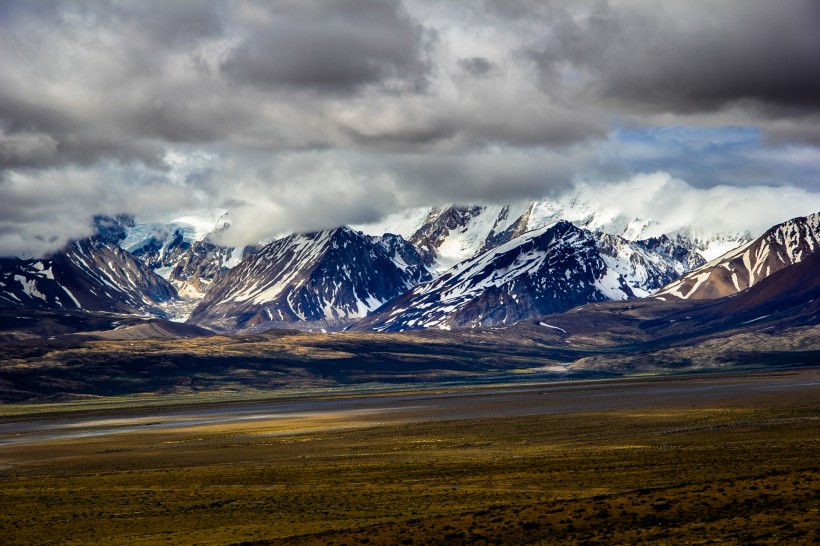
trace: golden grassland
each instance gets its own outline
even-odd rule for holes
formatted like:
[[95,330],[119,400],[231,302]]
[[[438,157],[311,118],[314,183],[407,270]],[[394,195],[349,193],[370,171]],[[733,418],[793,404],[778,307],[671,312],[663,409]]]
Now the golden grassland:
[[748,402],[736,394],[706,402],[642,404],[641,409],[499,416],[476,406],[476,418],[449,420],[447,415],[425,415],[417,410],[397,410],[389,414],[342,412],[12,445],[0,447],[0,542],[11,544],[438,544],[603,543],[775,543],[808,544],[820,542],[820,400],[812,389],[757,398]]

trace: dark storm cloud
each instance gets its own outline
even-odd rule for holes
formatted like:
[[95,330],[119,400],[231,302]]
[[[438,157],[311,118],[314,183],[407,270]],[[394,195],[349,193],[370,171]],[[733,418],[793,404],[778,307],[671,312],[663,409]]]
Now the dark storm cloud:
[[0,168],[47,167],[74,163],[86,165],[109,158],[158,165],[168,144],[239,142],[238,146],[279,150],[333,147],[334,134],[343,134],[322,114],[329,104],[296,92],[315,91],[320,95],[348,94],[369,87],[373,93],[413,92],[423,90],[430,66],[427,51],[432,34],[410,18],[398,1],[315,2],[136,2],[132,3],[74,2],[23,5],[9,3],[3,11],[4,31],[0,36],[0,67],[5,77],[0,89]]
[[817,114],[820,107],[820,4],[814,0],[787,0],[776,2],[757,0],[710,2],[698,0],[690,2],[638,3],[597,2],[581,18],[566,9],[555,9],[549,15],[551,26],[546,38],[528,52],[537,64],[545,89],[574,84],[572,78],[583,84],[583,93],[595,93],[599,99],[613,100],[626,110],[682,113],[713,111],[735,104],[751,107],[761,116]]
[[267,14],[270,19],[266,24],[252,29],[246,39],[230,54],[220,68],[233,81],[275,88],[281,87],[335,93],[351,93],[365,85],[379,83],[397,88],[421,89],[425,85],[427,68],[424,49],[425,39],[421,27],[413,22],[397,0],[345,0],[336,2],[308,1],[272,5]]
[[490,73],[493,68],[493,65],[491,61],[483,57],[471,57],[467,58],[459,59],[458,64],[465,72],[475,77],[483,77]]
[[[139,100],[127,105],[127,110],[120,114],[114,113],[118,126],[126,130],[137,138],[148,138],[160,140],[170,143],[208,143],[222,140],[250,124],[253,115],[248,108],[230,99],[226,100],[212,94],[200,87],[181,89],[166,89],[156,86],[150,100]],[[184,95],[186,100],[180,100],[179,95]]]
[[221,35],[224,31],[224,5],[214,2],[197,1],[171,2],[164,0],[141,1],[113,4],[112,16],[122,21],[138,26],[139,30],[147,39],[164,47],[184,47],[192,42]]
[[469,35],[472,24],[440,4],[436,22],[419,22],[417,13],[394,1],[166,2],[129,3],[84,2],[5,4],[0,62],[5,78],[0,90],[0,168],[40,167],[75,162],[88,165],[106,158],[158,165],[166,145],[191,143],[275,151],[337,148],[429,150],[488,146],[564,146],[605,137],[615,116],[633,123],[656,123],[651,116],[672,114],[680,116],[736,109],[732,124],[763,122],[766,136],[780,140],[820,138],[816,120],[820,90],[819,4],[808,0],[696,2],[493,2],[481,17],[484,25],[508,41],[483,46],[494,55],[464,55],[470,48],[454,49],[450,74],[438,36],[451,24]]

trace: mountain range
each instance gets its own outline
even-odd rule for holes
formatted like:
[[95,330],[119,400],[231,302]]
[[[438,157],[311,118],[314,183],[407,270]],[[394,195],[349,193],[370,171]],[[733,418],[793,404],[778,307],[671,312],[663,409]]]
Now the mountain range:
[[648,240],[664,236],[674,241],[683,241],[707,261],[714,259],[752,239],[751,235],[744,231],[725,232],[711,231],[695,225],[681,227],[677,223],[663,220],[661,213],[658,219],[635,218],[615,209],[599,209],[577,196],[558,201],[546,200],[499,206],[461,205],[416,209],[390,216],[376,224],[354,226],[366,233],[375,234],[390,232],[401,235],[417,246],[433,268],[442,271],[481,252],[507,242],[527,232],[552,225],[561,220],[566,220],[583,229],[618,236],[629,241]]
[[[251,307],[263,302],[257,294],[249,308],[248,300],[237,300],[237,295],[260,286],[276,284],[285,264],[262,266],[261,261],[279,262],[274,249],[285,243],[272,242],[242,249],[225,248],[211,242],[214,234],[206,234],[199,245],[207,244],[210,254],[196,251],[197,242],[187,243],[193,229],[178,225],[161,230],[155,225],[150,231],[138,225],[129,232],[128,240],[140,242],[142,261],[173,283],[188,302],[179,304],[175,309],[184,308],[177,316],[187,316],[192,322],[222,331],[253,330],[275,327],[292,327],[312,329],[335,329],[351,326],[352,322],[374,312],[378,306],[402,295],[421,281],[444,276],[449,269],[503,245],[524,243],[523,234],[555,225],[563,214],[575,218],[572,224],[595,239],[596,253],[613,279],[616,274],[627,290],[612,297],[640,297],[648,295],[675,278],[702,264],[719,248],[736,245],[751,240],[746,233],[700,233],[690,228],[641,240],[630,240],[625,235],[650,233],[656,221],[635,219],[627,220],[608,211],[597,214],[584,204],[537,201],[523,204],[502,206],[458,205],[409,211],[380,225],[360,226],[350,230],[376,237],[397,237],[413,246],[420,259],[407,258],[413,266],[427,271],[415,276],[400,293],[391,288],[368,290],[367,313],[337,307],[328,294],[331,290],[365,293],[347,275],[336,276],[325,264],[316,267],[328,274],[321,281],[298,287],[308,300],[329,302],[328,311],[303,313],[297,306],[266,304],[270,315],[259,307],[253,313]],[[608,296],[578,287],[587,294],[550,307],[536,305],[526,312],[511,311],[506,321],[515,320],[541,309],[562,309],[573,303]],[[228,269],[240,263],[239,256],[252,260],[251,255],[267,245],[266,255],[253,266],[246,263],[242,274],[228,274]],[[218,300],[206,295],[213,282],[227,295]],[[364,254],[371,251],[363,236],[351,243],[362,246],[357,252]],[[163,233],[147,244],[146,233]],[[229,287],[218,282],[222,275],[230,276]],[[324,261],[324,253],[319,250],[317,260]],[[605,273],[597,261],[596,266],[600,275]],[[306,266],[297,260],[295,268]],[[167,260],[176,254],[177,261]],[[294,279],[304,274],[293,273]]]
[[[812,365],[820,360],[820,213],[784,221],[751,241],[742,234],[713,236],[711,242],[737,240],[737,247],[707,262],[709,244],[681,233],[632,240],[622,235],[560,219],[528,230],[532,210],[509,221],[512,208],[475,205],[414,212],[414,220],[396,225],[403,234],[368,234],[350,227],[290,235],[248,248],[220,246],[218,233],[181,224],[145,226],[128,217],[96,218],[96,234],[43,259],[0,258],[0,400],[35,400],[129,392],[251,388],[361,383],[513,378],[519,373],[585,377],[748,366]],[[467,256],[446,268],[449,259]],[[310,334],[324,330],[338,335]]]
[[730,296],[711,300],[645,298],[587,303],[566,312],[523,320],[511,325],[446,330],[431,328],[409,333],[352,331],[330,335],[276,329],[263,332],[213,336],[198,327],[143,317],[82,311],[0,310],[0,401],[47,401],[141,393],[218,393],[334,386],[338,387],[422,383],[535,381],[546,378],[604,378],[624,375],[809,366],[820,363],[820,253],[813,253]]
[[[599,213],[576,203],[558,206],[545,200],[526,204],[500,206],[458,205],[411,211],[393,225],[345,227],[313,233],[293,234],[251,247],[233,248],[219,245],[219,233],[230,225],[224,218],[207,231],[182,222],[167,224],[139,224],[129,217],[97,218],[97,235],[87,240],[74,242],[61,252],[42,260],[0,259],[0,306],[43,309],[77,309],[148,315],[176,320],[222,332],[261,331],[272,328],[319,330],[365,329],[383,331],[493,327],[565,311],[586,303],[653,297],[659,300],[716,298],[736,293],[815,252],[820,236],[818,215],[788,220],[753,240],[747,233],[694,235],[697,226],[639,240],[634,235],[650,233],[657,222]],[[715,250],[731,244],[735,247],[715,258]]]
[[566,221],[560,221],[554,225],[527,232],[450,268],[434,281],[419,285],[379,310],[359,326],[381,331],[436,327],[440,328],[492,326],[513,323],[526,318],[563,311],[587,302],[629,299],[646,295],[688,270],[690,261],[698,264],[702,259],[680,245],[663,245],[670,241],[630,242],[620,237],[584,230]]

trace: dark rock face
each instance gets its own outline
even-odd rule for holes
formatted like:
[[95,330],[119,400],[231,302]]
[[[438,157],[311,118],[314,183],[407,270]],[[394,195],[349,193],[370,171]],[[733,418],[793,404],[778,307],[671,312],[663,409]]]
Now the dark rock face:
[[65,250],[48,259],[34,260],[0,259],[0,307],[24,307],[38,309],[81,309],[127,313],[150,314],[162,317],[166,314],[158,305],[177,297],[176,291],[169,283],[146,268],[132,256],[110,241],[110,237],[105,236],[70,243]]
[[387,233],[377,237],[371,237],[371,240],[380,244],[385,250],[392,260],[399,264],[406,266],[406,270],[415,284],[429,279],[429,272],[426,271],[424,264],[424,259],[418,249],[413,244],[402,237],[391,233]]
[[430,274],[423,265],[421,256],[412,245],[397,236],[371,237],[345,227],[327,231],[292,235],[272,242],[223,275],[209,290],[202,302],[194,310],[188,322],[222,330],[259,329],[292,324],[297,321],[318,322],[330,328],[343,326],[363,317],[369,312],[421,282],[430,279]]
[[553,226],[533,231],[453,267],[436,280],[419,286],[395,300],[358,325],[356,329],[370,329],[382,331],[397,331],[406,329],[471,327],[510,324],[529,317],[560,312],[584,303],[635,297],[623,277],[609,269],[599,253],[594,235],[567,222],[559,222]]

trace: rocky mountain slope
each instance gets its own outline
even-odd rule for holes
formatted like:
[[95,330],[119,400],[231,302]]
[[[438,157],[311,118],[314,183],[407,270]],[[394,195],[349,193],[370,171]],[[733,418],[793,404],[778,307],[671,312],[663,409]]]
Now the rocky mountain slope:
[[299,327],[299,323],[322,328],[338,328],[358,319],[421,282],[431,279],[431,275],[422,262],[422,257],[411,244],[397,236],[372,237],[344,227],[333,230],[293,235],[271,242],[224,275],[212,286],[190,317],[189,322],[220,330],[263,329],[279,326]]
[[0,307],[18,307],[32,309],[79,309],[139,314],[149,314],[162,317],[167,316],[162,306],[178,297],[175,288],[144,266],[129,253],[123,250],[106,234],[94,238],[70,243],[65,250],[47,259],[38,260],[0,259]]
[[504,334],[514,338],[525,338],[576,348],[586,347],[592,353],[567,364],[566,372],[584,370],[620,373],[635,371],[679,370],[744,366],[794,366],[817,365],[820,354],[820,253],[813,253],[801,261],[783,268],[745,290],[723,298],[704,300],[661,300],[650,298],[625,302],[591,303],[564,313],[521,322],[506,330]]
[[608,268],[622,276],[636,297],[645,297],[669,282],[705,262],[695,246],[690,242],[681,238],[673,240],[666,236],[633,242],[618,236],[597,232],[593,234],[599,254]]
[[497,207],[451,205],[443,208],[434,208],[427,213],[420,225],[409,237],[409,241],[417,247],[422,255],[425,265],[432,267],[440,272],[466,259],[471,258],[485,246],[485,240],[497,225],[508,217]]
[[719,338],[727,331],[760,332],[776,333],[788,328],[812,326],[820,324],[820,253],[814,253],[802,261],[785,267],[747,289],[729,296],[715,299],[688,300],[672,299],[665,301],[654,298],[646,298],[624,302],[591,303],[575,308],[568,312],[521,322],[509,329],[514,332],[529,330],[539,332],[539,337],[546,335],[576,344],[596,345],[610,343],[614,339],[627,338],[635,342],[660,342],[670,345],[687,345],[707,339]]
[[627,299],[647,295],[650,291],[684,272],[690,264],[702,259],[694,252],[675,245],[667,239],[636,244],[621,238],[580,229],[568,222],[562,221],[551,226],[528,232],[451,268],[434,281],[417,286],[360,323],[356,328],[389,331],[425,328],[477,327],[510,324],[526,318],[563,311],[586,302]]
[[[213,231],[206,231],[202,226],[198,228],[190,224],[182,223],[160,224],[135,224],[133,218],[127,219],[124,223],[126,236],[120,241],[120,245],[146,266],[173,284],[182,296],[196,300],[201,298],[215,279],[240,262],[242,258],[253,250],[249,248],[231,248],[217,245],[209,241]],[[216,224],[215,230],[224,229],[225,224]]]
[[761,237],[728,253],[721,257],[700,267],[677,279],[656,293],[657,298],[696,299],[706,299],[717,298],[736,293],[752,286],[783,268],[796,263],[817,252],[820,247],[820,213],[804,217],[798,217],[775,226],[766,231]]
[[210,286],[231,268],[241,262],[241,257],[252,253],[256,249],[242,249],[230,248],[216,245],[206,240],[196,241],[171,264],[166,274],[168,281],[175,285],[182,296],[199,299],[209,290]]
[[77,309],[36,309],[4,308],[0,306],[0,343],[24,343],[37,345],[51,343],[59,344],[67,342],[94,339],[122,340],[186,338],[213,335],[211,331],[195,326],[166,320],[152,316],[92,311]]

